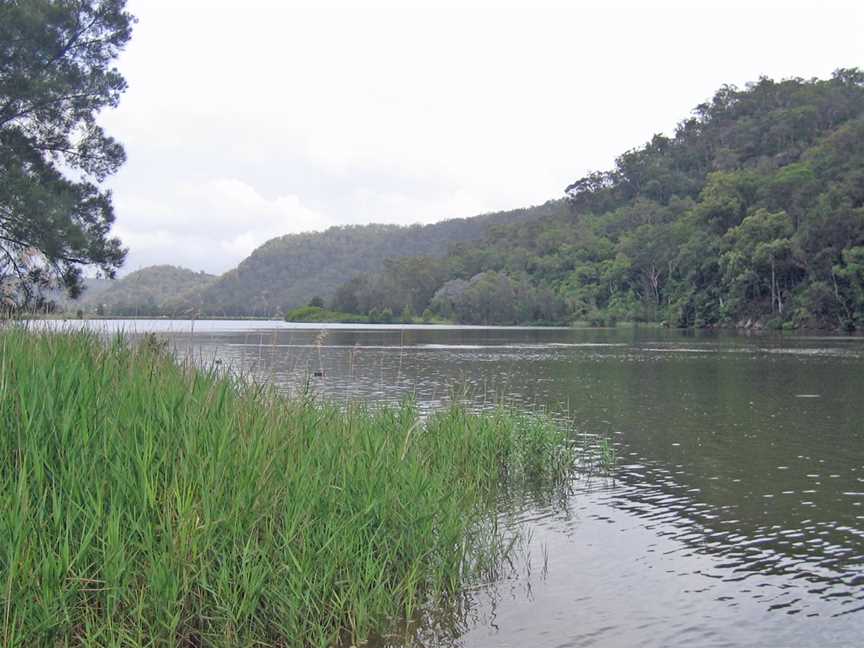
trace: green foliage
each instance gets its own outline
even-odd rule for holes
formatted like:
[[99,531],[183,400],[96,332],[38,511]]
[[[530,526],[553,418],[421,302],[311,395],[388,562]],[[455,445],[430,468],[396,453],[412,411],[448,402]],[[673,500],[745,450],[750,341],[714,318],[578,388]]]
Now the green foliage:
[[127,83],[111,64],[130,38],[134,19],[125,10],[125,0],[65,2],[32,0],[0,3],[0,203],[0,298],[4,310],[42,307],[47,300],[46,291],[63,287],[73,298],[81,292],[83,266],[94,265],[111,278],[124,259],[125,251],[109,231],[114,218],[111,193],[99,185],[125,161],[124,149],[95,123],[100,110],[117,105]]
[[[281,309],[299,307],[318,295],[336,311],[366,314],[374,305],[379,309],[386,307],[397,313],[410,301],[415,312],[423,311],[423,293],[432,294],[439,284],[427,285],[436,278],[426,278],[425,261],[414,261],[413,258],[429,259],[444,256],[452,242],[481,240],[492,224],[519,222],[540,217],[548,212],[542,207],[444,221],[423,226],[371,225],[334,227],[322,232],[289,235],[270,240],[256,250],[235,269],[223,274],[218,280],[195,295],[195,307],[210,315],[272,316]],[[378,273],[386,269],[403,273],[406,280],[410,276],[413,283],[406,290],[393,290],[391,299],[363,298],[358,302],[355,290],[341,290],[347,276]],[[393,285],[385,284],[376,290],[376,295],[388,294]],[[408,275],[406,269],[418,264]],[[406,267],[396,269],[401,262]]]
[[535,287],[523,276],[513,276],[493,271],[488,271],[474,276],[468,281],[457,279],[447,282],[436,292],[431,301],[431,309],[446,319],[452,319],[467,324],[512,324],[532,322],[557,322],[564,314],[563,302],[548,289]]
[[132,273],[94,292],[88,291],[79,302],[87,311],[96,312],[99,308],[102,315],[127,316],[162,316],[185,317],[196,315],[200,309],[200,303],[196,303],[196,295],[215,281],[216,276],[168,265],[161,265],[148,267]]
[[505,557],[509,545],[494,518],[496,489],[526,486],[551,488],[564,484],[576,458],[563,430],[545,419],[503,411],[478,416],[456,407],[423,418],[410,403],[394,409],[340,408],[300,399],[288,400],[270,390],[174,363],[156,339],[132,348],[118,338],[105,345],[92,335],[29,334],[17,327],[0,333],[0,422],[4,432],[0,437],[0,607],[5,611],[0,626],[3,646],[107,645],[322,646],[360,642],[469,583]]
[[794,257],[792,244],[793,224],[791,218],[784,211],[771,213],[764,209],[760,209],[743,219],[740,225],[730,228],[724,236],[725,251],[720,257],[720,264],[723,275],[723,283],[730,298],[731,307],[739,312],[745,312],[749,308],[765,311],[763,303],[765,295],[770,294],[770,305],[768,309],[772,313],[783,314],[784,296],[792,285],[796,284],[803,268],[799,268]]
[[415,315],[410,303],[403,308],[400,318],[402,323],[409,324],[413,323]]
[[604,472],[610,473],[614,472],[616,466],[618,461],[617,450],[609,438],[604,436],[600,440],[598,449],[599,457],[599,465]]
[[315,322],[364,323],[372,320],[368,317],[360,315],[335,311],[311,305],[289,310],[284,319],[289,322]]
[[[580,320],[606,325],[619,320],[664,322],[681,326],[707,326],[775,320],[782,324],[851,328],[864,323],[859,252],[864,243],[864,107],[864,72],[840,69],[829,80],[760,80],[744,89],[725,86],[677,127],[673,138],[658,135],[642,147],[623,153],[612,171],[593,173],[567,187],[569,200],[539,220],[493,227],[483,242],[453,245],[447,257],[439,260],[435,276],[445,275],[429,304],[441,316],[467,322],[500,324],[536,320]],[[514,288],[519,283],[551,293],[547,310],[556,316],[527,315],[538,292]],[[559,315],[553,300],[559,300],[565,310]],[[387,292],[400,284],[394,276]]]

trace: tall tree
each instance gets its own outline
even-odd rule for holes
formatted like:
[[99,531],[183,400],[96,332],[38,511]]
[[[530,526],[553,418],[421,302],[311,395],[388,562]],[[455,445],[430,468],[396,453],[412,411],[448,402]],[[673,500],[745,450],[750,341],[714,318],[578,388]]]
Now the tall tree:
[[111,278],[122,263],[126,252],[109,231],[114,220],[111,193],[99,185],[125,161],[124,149],[95,122],[101,109],[116,106],[127,84],[112,64],[130,38],[134,17],[125,10],[125,0],[0,0],[0,298],[3,310],[40,306],[47,288],[63,287],[74,297],[82,290],[82,266],[94,266]]

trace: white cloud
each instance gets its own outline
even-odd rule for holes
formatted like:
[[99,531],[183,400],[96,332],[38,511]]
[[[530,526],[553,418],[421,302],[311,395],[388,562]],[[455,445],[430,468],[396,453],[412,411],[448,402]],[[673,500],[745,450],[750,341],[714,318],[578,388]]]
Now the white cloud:
[[320,228],[328,222],[321,215],[304,206],[297,196],[289,195],[266,199],[252,186],[236,178],[217,178],[200,183],[179,185],[161,195],[158,203],[148,197],[132,195],[118,198],[118,209],[123,216],[116,230],[130,250],[126,271],[157,263],[172,263],[210,272],[220,272],[237,264],[257,247],[269,239],[277,236]]

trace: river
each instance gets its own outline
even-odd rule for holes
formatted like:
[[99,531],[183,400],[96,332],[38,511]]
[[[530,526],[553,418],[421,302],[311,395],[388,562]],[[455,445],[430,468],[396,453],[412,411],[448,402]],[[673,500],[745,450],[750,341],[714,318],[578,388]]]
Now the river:
[[690,332],[638,328],[588,329],[437,327],[300,326],[275,322],[138,320],[89,324],[133,332],[154,331],[168,335],[176,352],[270,381],[289,392],[307,391],[334,400],[396,401],[411,396],[427,411],[460,397],[486,408],[503,401],[518,407],[545,409],[571,423],[574,433],[610,438],[618,451],[615,479],[576,479],[572,494],[562,501],[528,503],[506,514],[519,522],[530,540],[526,553],[500,579],[468,591],[455,614],[432,614],[412,636],[386,639],[387,646],[860,646],[864,629],[864,337]]

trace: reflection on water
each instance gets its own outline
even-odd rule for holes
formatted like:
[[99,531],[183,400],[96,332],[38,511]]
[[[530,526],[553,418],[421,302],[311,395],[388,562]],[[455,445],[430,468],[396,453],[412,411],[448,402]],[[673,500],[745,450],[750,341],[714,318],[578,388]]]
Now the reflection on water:
[[621,463],[615,482],[576,482],[572,496],[554,506],[544,503],[505,513],[531,532],[530,556],[507,575],[464,594],[450,615],[432,614],[411,639],[391,640],[396,645],[494,646],[859,645],[864,620],[864,338],[820,336],[738,336],[654,330],[332,328],[324,332],[271,323],[197,321],[194,335],[188,323],[136,323],[135,327],[168,330],[178,351],[206,362],[215,359],[292,391],[309,388],[329,399],[395,401],[412,395],[424,409],[439,406],[451,399],[454,387],[483,408],[502,398],[524,407],[541,406],[574,420],[579,431],[613,437]]

